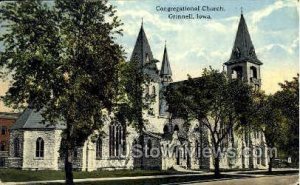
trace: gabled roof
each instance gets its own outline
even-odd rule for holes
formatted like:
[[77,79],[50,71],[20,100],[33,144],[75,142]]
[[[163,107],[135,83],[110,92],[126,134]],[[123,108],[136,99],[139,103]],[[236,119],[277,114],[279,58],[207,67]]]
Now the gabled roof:
[[42,110],[38,112],[32,109],[28,108],[24,110],[24,111],[16,121],[16,122],[11,128],[12,130],[19,129],[59,129],[64,129],[66,128],[63,121],[58,122],[56,125],[53,125],[48,122],[43,123],[43,118],[41,114],[42,112]]
[[[130,61],[136,60],[142,67],[143,65],[143,70],[145,74],[149,75],[149,77],[155,81],[159,81],[160,80],[159,76],[159,72],[155,63],[150,63],[150,62],[154,60],[154,59],[149,42],[148,41],[147,37],[142,24],[136,41],[131,57]],[[147,61],[148,63],[149,61],[150,65],[147,65]]]
[[170,64],[168,56],[166,44],[165,46],[164,53],[162,63],[160,74],[160,76],[169,75],[167,76],[172,76],[172,73]]
[[242,13],[241,15],[235,40],[230,59],[226,62],[225,61],[225,65],[229,65],[230,64],[243,62],[245,61],[254,63],[260,65],[262,65],[262,62],[258,59],[257,58],[255,51],[254,46],[251,39],[247,26],[246,22]]

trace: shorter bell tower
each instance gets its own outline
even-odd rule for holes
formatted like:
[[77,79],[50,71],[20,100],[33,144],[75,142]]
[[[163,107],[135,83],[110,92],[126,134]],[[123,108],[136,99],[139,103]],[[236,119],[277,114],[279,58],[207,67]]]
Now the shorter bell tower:
[[243,14],[242,12],[241,15],[235,40],[230,59],[224,63],[227,67],[227,74],[230,79],[240,79],[247,83],[251,84],[256,89],[261,89],[261,75],[260,66],[263,64],[257,57],[254,46],[251,39]]

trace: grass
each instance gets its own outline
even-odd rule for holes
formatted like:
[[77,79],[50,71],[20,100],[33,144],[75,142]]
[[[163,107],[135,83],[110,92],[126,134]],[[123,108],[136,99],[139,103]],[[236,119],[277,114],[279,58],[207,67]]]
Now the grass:
[[[113,181],[97,182],[92,182],[76,183],[76,185],[120,185],[118,184],[127,185],[133,185],[131,184],[138,185],[153,185],[168,184],[172,183],[179,184],[190,182],[204,182],[217,180],[218,179],[215,179],[214,175],[206,175],[202,176],[198,176],[178,177],[159,178],[155,179],[145,179],[133,180],[121,181],[117,180]],[[235,176],[231,175],[222,175],[218,180],[220,180],[224,178],[235,178]]]
[[[64,171],[52,171],[48,170],[42,171],[29,171],[14,169],[0,169],[0,178],[2,182],[14,182],[33,181],[54,180],[63,180],[65,176]],[[137,176],[158,175],[162,175],[183,174],[180,172],[172,171],[138,170],[117,170],[115,171],[103,171],[83,172],[79,172],[77,171],[73,172],[74,176],[74,179],[95,178],[108,177],[126,177]]]
[[[29,171],[13,169],[0,169],[0,178],[2,182],[15,182],[32,181],[55,180],[64,180],[64,171]],[[190,182],[194,181],[199,182],[207,181],[216,180],[214,175],[204,175],[200,176],[194,175],[196,176],[180,177],[172,177],[153,179],[130,180],[124,181],[116,180],[114,181],[75,183],[81,185],[115,185],[120,184],[125,185],[129,185],[133,184],[138,185],[152,185],[170,183],[175,183]],[[173,171],[165,171],[143,170],[118,170],[114,171],[104,171],[82,172],[74,172],[74,179],[94,178],[109,177],[127,177],[136,176],[159,175],[167,175],[182,174],[184,173]],[[240,172],[240,174],[245,175],[244,177],[248,177],[247,174],[275,175],[284,175],[298,173],[298,169],[294,171],[275,171],[271,173],[264,171]],[[244,176],[228,175],[223,174],[220,178],[242,178]],[[55,184],[54,182],[50,184]]]

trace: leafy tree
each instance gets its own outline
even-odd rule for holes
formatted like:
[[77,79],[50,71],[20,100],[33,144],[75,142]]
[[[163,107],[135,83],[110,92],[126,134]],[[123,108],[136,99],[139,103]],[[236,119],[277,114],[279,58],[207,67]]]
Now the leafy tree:
[[279,147],[287,156],[291,156],[296,165],[299,161],[299,74],[290,81],[285,81],[284,83],[280,83],[281,90],[277,91],[274,95],[274,106],[281,110],[282,114],[285,118],[287,122],[283,122],[282,127],[281,135],[285,136],[281,143]]
[[[121,91],[120,94],[125,96],[120,96],[120,102],[118,106],[117,117],[119,121],[126,122],[132,125],[136,129],[138,133],[142,136],[146,125],[148,122],[145,115],[150,110],[151,106],[155,101],[156,95],[149,93],[149,86],[153,81],[152,75],[146,72],[151,71],[158,74],[156,67],[156,60],[151,61],[143,65],[142,65],[136,60],[134,59],[130,61],[125,63],[124,62],[121,68],[120,83],[120,87]],[[145,144],[142,141],[142,137],[140,143],[143,149]],[[141,167],[143,167],[143,158],[141,161]]]
[[[280,84],[282,90],[278,91],[273,95],[266,95],[262,92],[258,92],[254,94],[254,100],[252,106],[252,110],[253,114],[248,114],[248,120],[251,124],[253,129],[258,130],[263,132],[266,140],[267,147],[271,149],[275,147],[285,154],[293,157],[295,163],[299,162],[298,161],[299,147],[299,132],[298,128],[299,114],[299,96],[299,86],[298,77],[294,77],[292,81],[286,81]],[[269,153],[269,172],[272,172],[273,162],[275,157],[274,153]]]
[[210,133],[212,149],[214,157],[215,176],[219,177],[220,173],[219,165],[220,159],[220,151],[222,143],[224,143],[227,135],[231,132],[234,126],[240,119],[242,115],[246,110],[251,100],[251,91],[249,86],[241,81],[237,80],[229,81],[225,74],[212,69],[204,69],[202,77],[194,79],[190,78],[186,81],[172,85],[168,88],[166,94],[169,110],[173,117],[178,117],[190,120],[197,120],[200,125],[204,125]]
[[[126,95],[124,96],[122,102],[124,103],[120,107],[119,115],[121,119],[127,120],[130,123],[136,128],[140,134],[143,130],[147,121],[144,115],[145,111],[149,110],[151,106],[154,102],[155,98],[154,94],[149,94],[151,93],[145,91],[147,87],[147,90],[151,82],[153,82],[151,76],[145,73],[145,69],[150,67],[157,62],[155,60],[142,66],[137,60],[132,60],[132,61],[124,63],[122,67],[121,73],[120,84],[124,90],[120,94]],[[151,69],[154,70],[156,69]]]
[[0,65],[13,73],[13,82],[4,99],[6,103],[15,107],[28,106],[37,110],[43,110],[43,117],[48,121],[54,124],[59,120],[64,120],[66,127],[63,133],[61,147],[64,152],[65,160],[66,184],[73,184],[72,163],[73,151],[76,146],[82,145],[95,129],[100,129],[103,125],[104,121],[103,117],[113,110],[117,96],[119,61],[123,60],[121,46],[115,43],[115,36],[122,33],[119,28],[121,24],[112,6],[108,4],[107,0],[99,1],[69,0],[61,0],[55,1],[55,6],[50,8],[39,0],[30,0],[4,3],[1,9],[1,20],[6,22],[7,33],[1,36],[0,41],[4,42],[5,50],[0,53]]
[[282,126],[286,121],[285,117],[283,116],[282,112],[277,106],[275,102],[275,97],[271,95],[267,96],[262,93],[259,93],[255,95],[256,99],[254,106],[254,107],[257,111],[255,115],[253,115],[253,120],[252,124],[255,125],[258,130],[262,131],[265,137],[267,148],[268,146],[269,152],[268,150],[269,162],[269,167],[268,169],[270,173],[272,170],[274,158],[276,157],[276,154],[272,152],[273,148],[278,147],[280,143],[282,140]]

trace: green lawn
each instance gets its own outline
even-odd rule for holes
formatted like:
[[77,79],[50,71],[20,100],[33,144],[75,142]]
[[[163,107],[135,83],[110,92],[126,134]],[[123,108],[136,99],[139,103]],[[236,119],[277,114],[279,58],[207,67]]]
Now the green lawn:
[[[0,178],[2,182],[15,182],[30,181],[51,180],[63,180],[64,178],[64,171],[29,171],[13,169],[0,169]],[[137,176],[158,175],[159,175],[182,174],[179,172],[173,171],[169,171],[137,170],[118,170],[114,171],[104,171],[82,172],[74,172],[74,179],[92,178],[111,177],[122,177]]]
[[[2,182],[16,182],[29,181],[52,180],[64,180],[64,171],[28,171],[12,169],[0,169],[0,178]],[[138,185],[152,185],[168,183],[173,183],[190,182],[194,181],[199,182],[214,180],[216,178],[212,175],[206,175],[200,176],[194,175],[196,176],[180,177],[173,177],[154,179],[130,180],[123,181],[118,180],[114,181],[96,182],[75,183],[81,185],[116,185],[120,184],[125,185],[129,185],[133,184]],[[77,179],[90,178],[113,177],[124,177],[137,176],[158,175],[162,175],[183,174],[175,171],[167,171],[133,170],[117,170],[115,171],[105,171],[83,172],[74,172],[74,178]],[[275,171],[270,174],[265,171],[243,172],[239,172],[245,176],[227,175],[222,175],[221,178],[239,178],[248,177],[248,174],[276,175],[280,175],[293,174],[298,173],[298,169],[293,171]]]
[[[125,180],[121,181],[117,180],[113,181],[97,182],[90,182],[80,183],[76,183],[76,185],[122,185],[152,185],[169,184],[171,183],[180,184],[188,182],[201,182],[212,181],[216,180],[214,176],[215,175],[205,175],[203,176],[198,176],[178,177],[172,177],[164,178],[150,179],[130,180]],[[223,175],[217,180],[221,180],[223,178],[237,178],[233,175]],[[55,185],[59,185],[57,184],[52,184]]]

